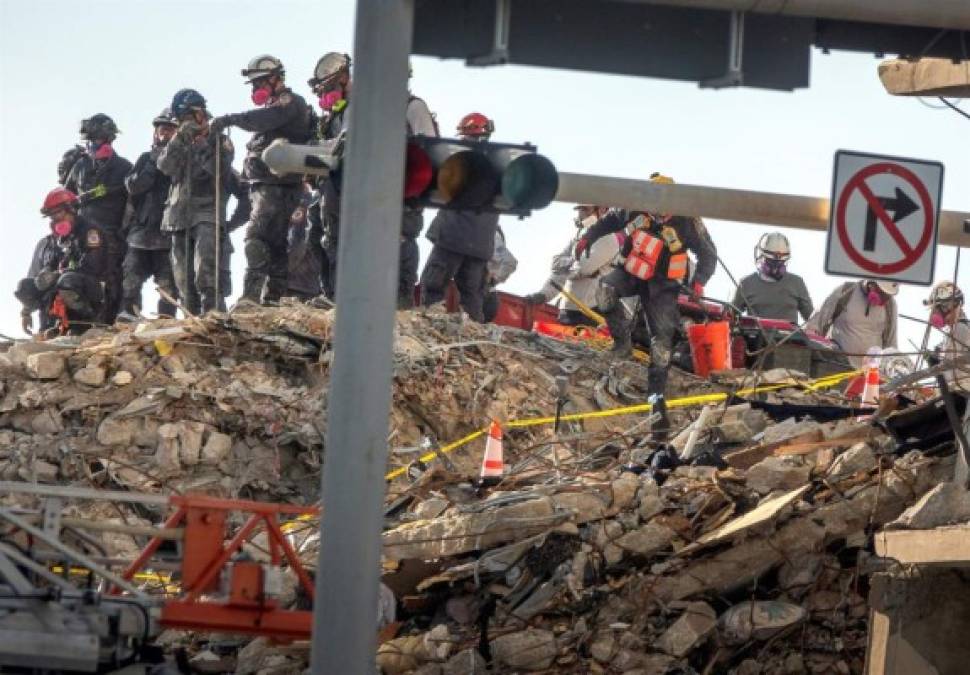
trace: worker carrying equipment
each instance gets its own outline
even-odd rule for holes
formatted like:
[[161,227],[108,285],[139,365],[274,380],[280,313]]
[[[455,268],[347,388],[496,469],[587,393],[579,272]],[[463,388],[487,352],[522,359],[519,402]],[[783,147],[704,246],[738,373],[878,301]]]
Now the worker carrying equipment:
[[[702,296],[704,286],[713,274],[717,259],[716,250],[700,218],[613,209],[595,223],[577,242],[574,256],[588,255],[591,245],[605,235],[624,230],[630,233],[621,251],[621,262],[601,278],[597,290],[597,306],[606,320],[614,341],[613,350],[615,356],[625,358],[632,354],[631,328],[620,302],[622,298],[638,296],[649,328],[651,361],[648,371],[648,393],[655,399],[654,410],[661,414],[660,430],[668,427],[664,397],[672,343],[680,318],[677,300],[687,276],[687,251],[693,252],[697,258],[697,266],[691,290],[695,296]],[[650,181],[661,184],[672,184],[672,178],[654,173]]]
[[813,313],[813,303],[803,279],[799,276],[788,272],[787,265],[791,257],[791,248],[787,237],[778,231],[762,235],[755,247],[754,256],[757,271],[741,279],[734,297],[733,304],[746,313],[763,318],[781,320],[797,324],[799,315],[806,321]]

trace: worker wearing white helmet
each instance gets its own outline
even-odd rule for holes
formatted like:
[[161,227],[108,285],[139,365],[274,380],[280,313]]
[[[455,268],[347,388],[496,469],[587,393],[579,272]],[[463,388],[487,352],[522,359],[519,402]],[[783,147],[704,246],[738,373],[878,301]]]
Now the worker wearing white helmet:
[[[941,281],[933,287],[929,296],[924,302],[930,312],[928,321],[931,326],[944,334],[944,339],[934,350],[934,356],[931,362],[944,362],[956,359],[970,352],[970,324],[963,310],[964,302],[964,293],[952,281]],[[970,391],[970,366],[956,367],[947,373],[947,378],[950,384],[964,391]]]
[[897,348],[897,307],[894,297],[899,291],[899,284],[891,281],[864,280],[856,282],[847,282],[834,289],[817,312],[807,321],[806,328],[831,338],[846,353],[851,364],[861,368],[868,350],[873,347],[886,348]]
[[797,324],[799,313],[805,321],[813,314],[813,304],[805,283],[800,276],[788,272],[787,265],[791,257],[791,249],[788,239],[778,231],[762,235],[755,249],[755,260],[757,271],[741,280],[733,304],[748,314],[764,318],[782,320]]

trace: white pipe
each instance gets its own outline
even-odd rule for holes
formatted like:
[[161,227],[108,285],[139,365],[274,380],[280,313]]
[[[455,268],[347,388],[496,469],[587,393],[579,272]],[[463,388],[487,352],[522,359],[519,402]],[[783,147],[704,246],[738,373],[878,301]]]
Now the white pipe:
[[883,24],[929,27],[957,30],[970,30],[970,3],[965,0],[638,0],[647,3],[701,9],[709,9],[812,17]]
[[[821,231],[827,231],[829,218],[829,200],[824,198],[680,184],[661,184],[648,181],[570,173],[559,173],[559,190],[554,201],[582,204],[597,204],[626,209],[678,214],[738,222]],[[970,213],[953,211],[941,211],[938,243],[956,246],[970,246],[970,235],[964,232],[963,223],[970,218]]]

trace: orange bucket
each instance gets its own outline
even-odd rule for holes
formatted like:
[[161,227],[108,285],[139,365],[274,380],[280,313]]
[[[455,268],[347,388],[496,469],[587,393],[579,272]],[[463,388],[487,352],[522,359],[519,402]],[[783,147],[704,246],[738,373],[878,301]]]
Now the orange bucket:
[[719,370],[731,368],[730,327],[729,321],[718,321],[705,324],[696,324],[688,327],[688,337],[691,351],[694,373],[700,377],[707,377],[712,370]]

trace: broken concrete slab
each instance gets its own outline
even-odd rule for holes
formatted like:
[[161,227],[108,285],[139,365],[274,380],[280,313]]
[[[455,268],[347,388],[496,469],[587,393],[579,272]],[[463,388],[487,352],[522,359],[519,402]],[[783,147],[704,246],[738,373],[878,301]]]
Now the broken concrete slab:
[[104,384],[106,377],[106,372],[103,367],[95,366],[86,366],[75,371],[73,375],[74,381],[87,386],[94,387],[99,387]]
[[[715,545],[743,535],[750,530],[772,524],[775,519],[800,498],[811,488],[808,484],[781,495],[764,500],[756,507],[747,513],[730,521],[718,529],[703,536],[695,543],[699,546],[706,546]],[[684,553],[692,552],[695,547],[689,547]]]
[[767,494],[776,490],[794,490],[806,484],[809,480],[812,469],[812,465],[797,457],[777,457],[771,456],[764,459],[750,468],[746,474],[746,483],[749,488],[761,494]]
[[826,473],[826,480],[832,483],[838,482],[852,476],[861,471],[868,471],[874,469],[877,463],[876,456],[869,444],[862,442],[854,445],[840,455],[836,457]]
[[551,631],[531,629],[507,634],[497,637],[490,642],[490,649],[495,662],[505,667],[530,671],[544,670],[550,667],[558,653],[558,646],[554,635]]
[[948,480],[938,485],[927,493],[917,502],[902,513],[898,519],[887,525],[887,529],[929,529],[941,526],[970,521],[970,491],[954,482]]
[[656,648],[660,651],[672,656],[680,658],[688,654],[712,632],[717,624],[717,615],[711,606],[704,602],[693,602],[688,605],[683,613],[664,633],[656,643]]
[[54,380],[59,378],[64,372],[66,368],[66,356],[63,352],[57,351],[44,351],[35,353],[29,355],[26,360],[26,368],[29,375],[35,379],[48,380]]
[[665,525],[648,523],[636,529],[627,532],[615,540],[615,544],[628,552],[641,556],[649,556],[668,547],[676,536],[675,532]]

